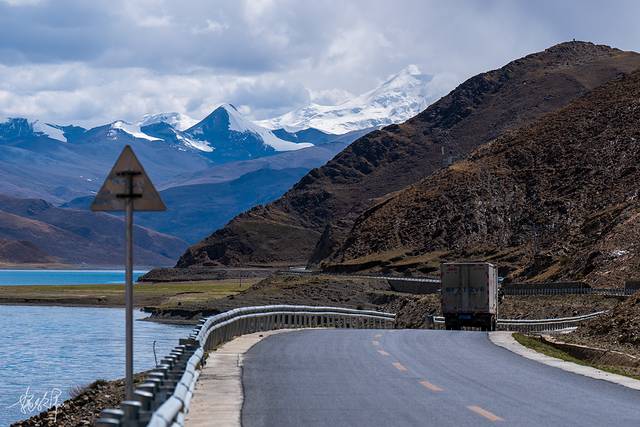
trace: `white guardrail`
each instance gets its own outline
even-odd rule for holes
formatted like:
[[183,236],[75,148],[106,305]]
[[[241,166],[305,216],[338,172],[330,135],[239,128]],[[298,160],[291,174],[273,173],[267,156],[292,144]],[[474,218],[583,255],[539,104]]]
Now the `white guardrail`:
[[[505,331],[536,332],[560,330],[575,327],[581,322],[595,318],[607,312],[608,311],[600,311],[580,316],[549,319],[536,319],[532,320],[522,319],[498,319],[497,324],[497,329]],[[445,319],[441,316],[433,316],[433,324],[436,329],[444,329]]]
[[435,283],[441,283],[440,279],[432,277],[416,277],[394,276],[389,276],[378,274],[371,274],[367,275],[344,273],[336,273],[308,270],[297,268],[299,269],[282,270],[278,271],[279,274],[288,275],[306,276],[313,275],[322,275],[362,279],[377,279],[394,280],[412,282]]
[[585,287],[567,288],[556,288],[550,287],[546,288],[542,287],[531,288],[527,288],[525,284],[519,287],[503,287],[502,291],[504,295],[526,296],[538,296],[561,295],[589,295],[612,296],[631,296],[637,291],[636,289],[614,288],[589,288]]
[[95,426],[154,427],[178,427],[184,425],[184,421],[199,373],[199,369],[206,361],[206,355],[210,350],[243,334],[277,329],[317,327],[352,328],[393,328],[395,324],[395,314],[366,310],[357,310],[344,308],[286,305],[237,308],[202,320],[187,339],[182,339],[169,356],[164,358],[157,367],[147,374],[143,383],[138,385],[134,394],[135,400],[121,402],[120,408],[103,410]]
[[[640,290],[635,288],[592,288],[588,286],[570,286],[554,287],[552,283],[548,286],[531,285],[523,284],[516,286],[508,284],[501,286],[503,295],[531,296],[554,295],[590,295],[613,296],[629,296]],[[404,282],[416,282],[438,284],[442,282],[439,278],[422,276],[418,277],[392,276],[377,274],[371,274],[365,275],[361,274],[341,273],[336,273],[308,270],[301,267],[278,271],[278,274],[303,276],[318,275],[322,275],[361,279],[376,279],[397,281]]]

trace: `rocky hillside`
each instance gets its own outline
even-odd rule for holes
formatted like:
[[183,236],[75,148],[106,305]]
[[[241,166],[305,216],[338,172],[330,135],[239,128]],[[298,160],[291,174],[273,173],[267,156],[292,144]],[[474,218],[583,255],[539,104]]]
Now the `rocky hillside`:
[[375,266],[400,269],[416,267],[443,259],[489,259],[506,268],[511,277],[519,279],[544,280],[580,279],[595,285],[621,285],[623,280],[640,275],[640,203],[638,196],[640,168],[640,70],[603,85],[558,112],[551,113],[532,125],[501,137],[479,148],[467,158],[425,179],[365,212],[358,220],[342,248],[333,256],[332,262],[358,268]]
[[631,354],[636,356],[640,356],[640,293],[637,293],[624,301],[612,309],[607,313],[597,318],[584,323],[572,334],[568,335],[569,341],[571,341],[590,346],[611,348]]
[[475,76],[415,117],[400,125],[392,125],[362,137],[322,167],[311,171],[280,199],[266,206],[258,207],[236,217],[225,227],[189,249],[178,262],[178,266],[204,265],[290,264],[320,261],[337,249],[358,215],[391,193],[412,184],[505,132],[533,122],[544,114],[559,109],[596,87],[620,75],[640,68],[640,55],[590,43],[568,42],[512,62],[499,69]]

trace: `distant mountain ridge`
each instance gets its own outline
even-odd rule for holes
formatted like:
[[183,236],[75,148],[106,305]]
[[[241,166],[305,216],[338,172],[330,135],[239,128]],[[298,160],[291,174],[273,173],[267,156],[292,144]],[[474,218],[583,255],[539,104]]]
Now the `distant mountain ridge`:
[[43,198],[55,203],[64,203],[74,198],[94,194],[112,163],[125,145],[130,144],[141,159],[156,185],[162,187],[167,185],[176,177],[203,171],[230,162],[255,159],[303,149],[327,143],[343,137],[309,129],[296,134],[284,132],[274,133],[258,126],[243,117],[233,106],[226,104],[215,109],[209,116],[196,123],[187,117],[176,113],[146,116],[141,126],[119,120],[89,129],[71,125],[64,126],[23,118],[8,118],[0,120],[0,193],[21,197]]
[[255,124],[241,115],[232,104],[223,104],[202,120],[196,123],[191,119],[178,113],[167,113],[145,116],[141,122],[134,124],[121,120],[89,129],[85,129],[77,126],[63,126],[37,121],[30,121],[24,118],[9,118],[0,123],[0,142],[34,137],[46,137],[63,142],[76,143],[84,143],[100,138],[107,140],[116,140],[122,137],[152,141],[163,141],[174,145],[182,150],[194,150],[215,161],[220,162],[230,158],[237,159],[268,155],[276,152],[296,150],[314,145],[281,131],[285,139],[281,139],[271,131]]
[[[124,240],[122,219],[111,215],[80,210],[58,208],[43,200],[33,199],[21,199],[0,195],[0,262],[59,263],[78,265],[92,265],[113,266],[122,263],[119,254],[123,254]],[[153,231],[137,225],[134,230],[135,243],[134,252],[137,265],[168,265],[185,247],[185,242],[175,237]],[[18,251],[12,254],[9,249]]]
[[[305,175],[309,168],[305,167],[292,167],[277,169],[261,168],[244,173],[234,179],[174,186],[159,192],[168,209],[165,213],[136,213],[136,223],[162,233],[175,236],[187,242],[196,242],[209,234],[212,229],[217,229],[223,226],[238,213],[257,205],[267,203],[282,195],[285,191]],[[81,197],[66,203],[62,207],[87,210],[94,197]]]

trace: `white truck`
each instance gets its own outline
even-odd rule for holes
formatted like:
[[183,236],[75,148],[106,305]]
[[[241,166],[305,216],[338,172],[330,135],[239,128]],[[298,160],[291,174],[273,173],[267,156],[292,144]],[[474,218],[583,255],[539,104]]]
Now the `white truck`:
[[467,263],[441,263],[441,306],[447,330],[459,330],[464,326],[479,327],[483,330],[495,331],[498,315],[498,274],[497,269],[493,264],[481,262],[471,262]]

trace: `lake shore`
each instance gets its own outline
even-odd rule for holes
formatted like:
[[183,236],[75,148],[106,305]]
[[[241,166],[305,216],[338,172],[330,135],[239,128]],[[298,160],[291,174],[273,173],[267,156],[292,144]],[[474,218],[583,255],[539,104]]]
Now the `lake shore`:
[[[88,285],[44,285],[0,286],[0,305],[52,306],[121,308],[125,306],[124,285]],[[181,306],[189,306],[196,301],[210,301],[233,295],[245,290],[261,279],[255,278],[246,278],[187,282],[138,283],[134,284],[134,306],[150,313],[170,308],[179,310]],[[178,319],[154,318],[150,320],[166,323],[193,323]]]

